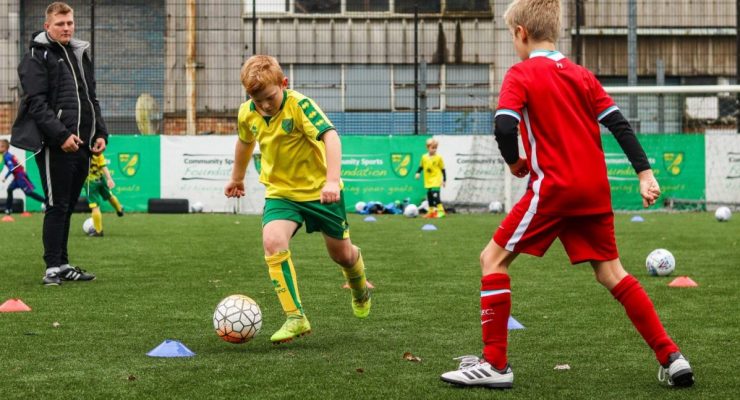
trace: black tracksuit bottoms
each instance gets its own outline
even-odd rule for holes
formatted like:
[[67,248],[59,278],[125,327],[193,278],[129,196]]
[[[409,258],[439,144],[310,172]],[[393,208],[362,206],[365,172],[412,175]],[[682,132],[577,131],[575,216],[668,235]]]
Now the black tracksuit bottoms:
[[78,151],[67,153],[58,148],[45,147],[36,159],[42,182],[43,189],[47,199],[47,206],[44,217],[43,230],[44,260],[47,268],[57,267],[69,263],[67,247],[70,228],[70,221],[82,189],[88,175],[91,152],[83,143]]

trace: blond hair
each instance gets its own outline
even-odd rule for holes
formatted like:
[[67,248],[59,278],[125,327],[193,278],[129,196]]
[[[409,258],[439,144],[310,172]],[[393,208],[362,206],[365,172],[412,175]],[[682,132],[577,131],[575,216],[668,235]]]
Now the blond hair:
[[514,0],[508,7],[504,15],[504,19],[507,25],[513,32],[517,26],[521,26],[525,28],[530,38],[535,41],[545,41],[556,42],[559,36],[561,25],[561,9],[560,0]]
[[52,16],[59,14],[65,15],[70,13],[74,14],[74,10],[67,4],[63,2],[52,2],[46,9],[46,21],[49,22]]
[[426,147],[429,147],[433,145],[438,145],[438,141],[437,140],[433,138],[428,138],[426,142]]
[[283,72],[276,58],[266,55],[255,55],[246,60],[241,70],[240,77],[243,85],[248,93],[255,93],[260,91],[270,85],[281,85],[285,77]]

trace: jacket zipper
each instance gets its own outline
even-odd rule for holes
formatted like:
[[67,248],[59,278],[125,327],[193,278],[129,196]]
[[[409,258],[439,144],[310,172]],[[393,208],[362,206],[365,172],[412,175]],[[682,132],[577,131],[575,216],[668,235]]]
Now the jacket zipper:
[[[77,83],[75,70],[70,60],[67,52],[63,45],[57,42],[57,43],[62,49],[65,55],[67,61],[72,72],[75,84],[76,91],[76,95],[78,106],[78,110],[77,131],[76,133],[79,139],[80,135],[79,131],[81,122],[81,100],[79,96],[79,87]],[[91,140],[92,142],[92,137]]]

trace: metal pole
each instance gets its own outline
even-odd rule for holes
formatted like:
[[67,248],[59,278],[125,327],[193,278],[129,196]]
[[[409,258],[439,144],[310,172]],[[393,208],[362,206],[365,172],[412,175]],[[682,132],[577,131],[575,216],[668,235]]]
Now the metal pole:
[[196,25],[196,0],[187,0],[186,23],[187,21],[187,44],[186,67],[186,94],[187,98],[186,111],[186,135],[195,135],[197,130],[196,119]]
[[256,47],[257,25],[256,8],[256,4],[257,0],[252,0],[252,55],[256,55],[257,54]]
[[414,10],[414,134],[417,135],[419,134],[419,77],[418,44],[418,5],[419,4],[415,3]]
[[[658,94],[658,129],[657,133],[662,134],[666,133],[665,130],[665,125],[664,94]],[[665,65],[663,59],[658,59],[656,63],[656,84],[659,86],[665,86]]]
[[582,64],[581,53],[581,32],[580,32],[582,16],[582,0],[576,0],[575,21],[575,34],[573,48],[574,46],[573,52],[575,56],[576,63],[580,65]]
[[419,82],[420,90],[419,88],[420,107],[419,111],[420,115],[419,117],[420,131],[423,135],[427,133],[427,92],[426,94],[427,87],[426,83],[427,71],[427,65],[425,59],[422,59],[420,63],[420,78]]
[[90,36],[90,55],[93,65],[94,69],[95,55],[95,0],[90,0],[90,7],[91,17],[90,28],[91,31]]
[[[637,86],[637,7],[636,0],[629,0],[628,11],[628,86]],[[629,102],[629,118],[633,124],[637,121],[638,117],[637,95],[631,95]],[[637,131],[640,128],[634,127]]]

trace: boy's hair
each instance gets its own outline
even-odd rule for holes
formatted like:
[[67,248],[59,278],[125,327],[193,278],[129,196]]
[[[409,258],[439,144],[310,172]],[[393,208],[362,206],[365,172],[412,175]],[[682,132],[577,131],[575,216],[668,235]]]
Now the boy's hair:
[[50,21],[51,17],[58,14],[63,14],[65,15],[70,13],[74,13],[74,10],[67,4],[63,2],[52,2],[46,9],[46,22]]
[[255,93],[260,91],[270,85],[281,85],[285,76],[278,62],[274,57],[266,55],[255,55],[246,60],[242,67],[240,75],[242,83],[248,93]]
[[0,139],[0,144],[4,144],[5,146],[9,147],[10,144],[8,140],[6,139]]
[[561,9],[560,0],[514,0],[508,7],[504,14],[504,18],[507,25],[513,32],[517,26],[521,26],[525,28],[529,36],[536,41],[549,41],[555,43],[558,39],[561,27]]
[[438,145],[438,141],[437,140],[433,138],[428,138],[426,142],[426,146],[429,147],[433,145]]

